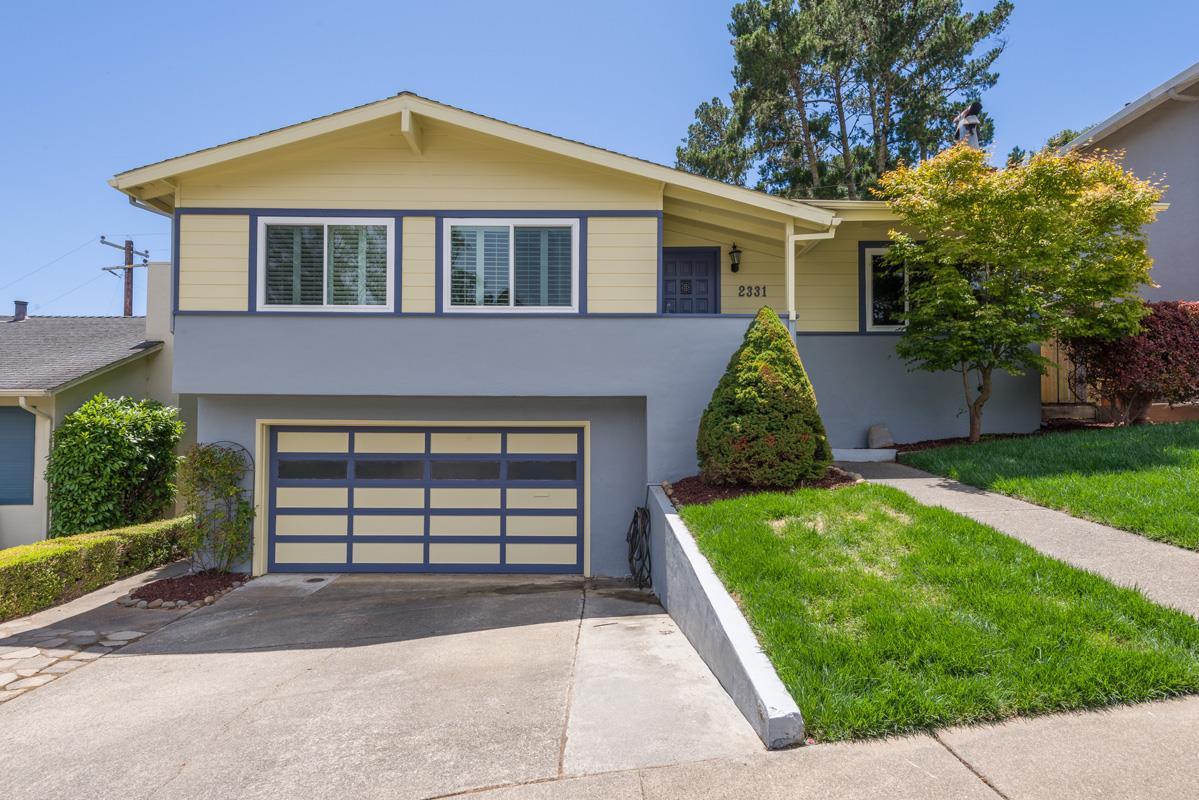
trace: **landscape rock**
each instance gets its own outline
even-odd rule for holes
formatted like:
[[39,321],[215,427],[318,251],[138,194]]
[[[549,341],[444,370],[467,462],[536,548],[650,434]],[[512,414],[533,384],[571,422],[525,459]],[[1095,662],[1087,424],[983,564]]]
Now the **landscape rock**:
[[163,601],[160,599],[154,599],[148,603],[147,608],[151,609],[155,609],[160,607],[163,605]]
[[38,671],[54,663],[56,658],[39,655],[34,657],[20,660],[16,662],[12,665],[12,671],[20,672],[26,670],[33,670]]
[[60,648],[53,648],[44,650],[43,655],[55,659],[70,658],[79,650],[79,646],[72,646],[68,645]]
[[211,595],[205,597],[203,601],[205,605],[210,605],[215,601],[215,597]]
[[0,703],[1,703],[14,698],[24,693],[25,690],[0,690]]
[[3,689],[7,684],[17,680],[19,676],[14,672],[5,672],[0,674],[0,689]]
[[5,646],[0,648],[0,657],[6,660],[30,658],[39,655],[39,651],[35,647],[19,646]]
[[32,646],[42,649],[54,648],[67,643],[67,639],[62,637],[55,637],[36,642]]
[[[77,652],[72,658],[73,661],[85,662],[93,660],[101,656],[110,651],[109,648],[94,648],[88,650]],[[97,650],[104,651],[102,652],[97,652]]]
[[147,608],[148,602],[144,600],[139,600],[136,605],[136,608],[143,609]]
[[107,640],[102,640],[100,643],[101,646],[108,648],[116,648],[124,646],[127,643],[123,641]]
[[867,440],[868,447],[871,449],[887,449],[895,447],[895,441],[888,427],[885,424],[879,423],[871,426],[868,431]]
[[140,631],[132,630],[124,630],[105,634],[105,638],[109,640],[120,641],[129,641],[143,637],[145,633]]
[[85,662],[73,661],[61,661],[43,670],[41,674],[45,675],[50,674],[55,675],[68,673],[82,666]]

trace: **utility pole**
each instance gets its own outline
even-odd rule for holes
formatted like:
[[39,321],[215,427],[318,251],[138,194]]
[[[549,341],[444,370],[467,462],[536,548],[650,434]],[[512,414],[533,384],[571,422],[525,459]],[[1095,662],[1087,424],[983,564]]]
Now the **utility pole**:
[[[114,274],[118,270],[124,269],[124,317],[133,317],[133,270],[135,266],[147,266],[149,255],[148,251],[138,251],[134,249],[134,242],[130,239],[125,239],[122,246],[108,240],[101,234],[100,243],[114,248],[123,250],[124,258],[124,265],[116,267],[103,267],[104,270]],[[134,265],[134,255],[142,257],[143,261],[142,265]]]

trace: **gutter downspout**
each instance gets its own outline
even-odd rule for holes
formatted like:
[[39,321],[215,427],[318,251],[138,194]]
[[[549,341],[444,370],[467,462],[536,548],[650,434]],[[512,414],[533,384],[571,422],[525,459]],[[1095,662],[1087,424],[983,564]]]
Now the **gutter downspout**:
[[814,233],[794,234],[794,221],[789,219],[786,223],[786,237],[787,243],[785,272],[786,276],[786,287],[788,310],[788,328],[792,337],[796,335],[797,310],[796,312],[795,281],[796,253],[795,248],[797,242],[810,242],[804,247],[803,252],[807,252],[817,241],[834,238],[836,226],[840,224],[841,219],[835,219],[826,231]]
[[129,195],[128,198],[129,204],[134,207],[140,209],[162,216],[172,219],[174,218],[171,214],[143,203],[131,195]]
[[[47,443],[47,453],[52,442],[52,437],[54,430],[54,420],[53,416],[29,404],[27,395],[18,395],[17,400],[18,406],[23,409],[47,420],[49,431],[49,435]],[[47,501],[44,517],[44,523],[48,536],[49,528],[49,504]]]

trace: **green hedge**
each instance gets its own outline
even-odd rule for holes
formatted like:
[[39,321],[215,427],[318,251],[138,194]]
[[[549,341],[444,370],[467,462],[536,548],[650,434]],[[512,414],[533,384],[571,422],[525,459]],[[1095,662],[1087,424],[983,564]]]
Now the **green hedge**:
[[192,518],[186,516],[117,529],[58,538],[0,550],[0,621],[22,616],[76,598],[119,579],[150,569],[181,557],[180,540],[190,525]]

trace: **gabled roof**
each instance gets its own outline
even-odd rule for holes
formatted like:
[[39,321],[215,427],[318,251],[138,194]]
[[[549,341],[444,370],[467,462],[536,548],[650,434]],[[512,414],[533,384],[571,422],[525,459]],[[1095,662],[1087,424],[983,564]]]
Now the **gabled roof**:
[[142,357],[161,348],[162,342],[145,340],[145,317],[30,317],[20,321],[0,320],[0,394],[52,394],[102,372]]
[[108,183],[131,197],[138,197],[138,188],[169,180],[177,175],[265,151],[389,116],[415,115],[466,128],[505,140],[634,175],[735,201],[820,226],[831,225],[835,215],[826,210],[807,203],[778,197],[762,192],[732,185],[612,151],[516,125],[434,101],[409,92],[402,92],[395,96],[307,121],[118,173]]
[[[1122,109],[1086,131],[1065,145],[1064,150],[1070,150],[1096,143],[1166,102],[1174,98],[1199,82],[1199,62],[1166,81],[1135,100],[1125,105]],[[1199,99],[1193,95],[1183,95],[1187,98]]]

